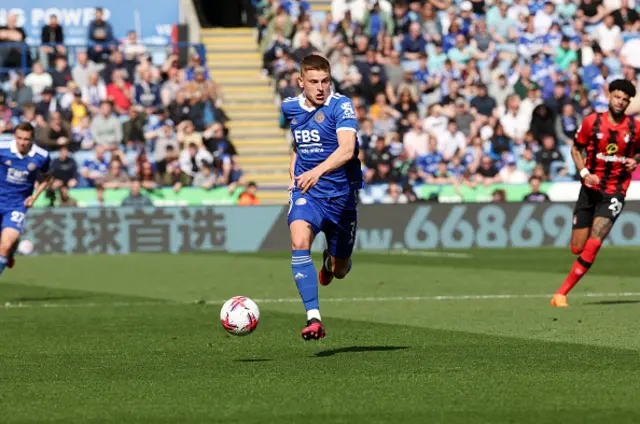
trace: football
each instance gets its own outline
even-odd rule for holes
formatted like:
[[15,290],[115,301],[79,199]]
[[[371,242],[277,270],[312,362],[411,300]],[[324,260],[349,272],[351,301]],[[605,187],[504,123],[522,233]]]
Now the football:
[[259,322],[260,316],[260,312],[257,304],[250,299],[244,296],[235,296],[225,302],[221,309],[220,316],[220,320],[223,327],[229,334],[237,336],[244,336],[253,332],[256,328]]

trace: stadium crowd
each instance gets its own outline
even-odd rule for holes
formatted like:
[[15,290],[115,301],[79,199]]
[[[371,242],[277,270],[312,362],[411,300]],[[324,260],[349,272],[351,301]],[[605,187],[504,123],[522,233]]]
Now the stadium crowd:
[[[131,188],[134,203],[147,204],[150,200],[140,193],[140,188],[149,192],[161,187],[171,187],[177,192],[184,187],[201,187],[205,190],[226,185],[231,193],[245,182],[236,161],[236,150],[228,137],[220,87],[212,81],[198,52],[192,54],[187,64],[181,64],[176,49],[164,55],[163,63],[154,63],[152,52],[138,40],[135,31],[130,31],[124,40],[116,39],[111,24],[103,19],[103,11],[97,7],[95,18],[88,27],[87,46],[70,51],[64,44],[64,31],[53,14],[42,30],[42,44],[37,48],[25,45],[25,31],[17,25],[16,15],[8,15],[6,25],[0,28],[0,65],[3,69],[0,91],[0,133],[10,134],[19,122],[28,121],[34,125],[36,143],[51,152],[55,182],[49,194],[52,204],[74,205],[68,189],[76,187],[96,187],[99,203],[104,200],[104,189]],[[26,73],[23,68],[24,63],[30,66]],[[249,191],[256,192],[253,183]]]
[[424,183],[473,187],[498,183],[532,183],[534,196],[530,200],[545,200],[543,196],[535,196],[540,181],[560,182],[578,180],[570,155],[571,142],[584,117],[592,111],[607,111],[607,83],[622,76],[637,84],[640,65],[640,21],[635,0],[367,0],[333,0],[333,14],[315,15],[305,1],[265,0],[259,3],[259,41],[264,60],[264,73],[273,78],[276,96],[281,100],[301,93],[297,85],[300,58],[315,51],[330,59],[335,90],[352,97],[360,127],[361,156],[366,184],[388,183],[386,200],[403,202],[415,200],[414,186]]

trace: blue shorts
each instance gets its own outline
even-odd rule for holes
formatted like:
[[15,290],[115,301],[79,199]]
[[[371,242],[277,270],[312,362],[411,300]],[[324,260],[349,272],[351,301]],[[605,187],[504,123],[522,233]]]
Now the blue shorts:
[[0,209],[1,229],[10,228],[16,229],[17,231],[22,232],[26,215],[27,208],[23,206],[19,207],[11,208],[4,207]]
[[328,198],[314,198],[307,193],[303,195],[299,190],[291,192],[288,219],[288,225],[297,220],[301,220],[310,224],[315,236],[321,231],[325,234],[330,255],[339,259],[345,259],[350,258],[354,247],[357,228],[357,191],[352,191],[346,195]]

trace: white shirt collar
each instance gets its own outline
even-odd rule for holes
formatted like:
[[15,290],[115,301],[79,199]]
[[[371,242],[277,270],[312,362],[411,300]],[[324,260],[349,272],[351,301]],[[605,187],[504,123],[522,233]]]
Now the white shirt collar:
[[[299,98],[299,103],[302,109],[308,112],[312,112],[317,109],[315,108],[306,106],[305,101],[306,103],[306,98],[303,92],[298,96]],[[325,102],[324,103],[325,107],[329,105],[334,95],[334,92],[332,91]]]
[[[16,139],[12,139],[10,146],[10,151],[21,159],[25,157],[18,151],[17,144],[15,140]],[[36,150],[35,152],[36,147],[33,143],[32,146],[30,150],[27,155],[31,157],[35,156]]]

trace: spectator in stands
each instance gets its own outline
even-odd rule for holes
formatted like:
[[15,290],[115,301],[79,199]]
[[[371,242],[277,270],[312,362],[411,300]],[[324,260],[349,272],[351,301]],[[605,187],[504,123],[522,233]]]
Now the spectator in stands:
[[443,132],[439,134],[434,134],[438,141],[438,151],[442,153],[444,160],[449,161],[455,154],[463,154],[466,146],[466,139],[463,133],[458,130],[456,120],[454,119],[450,119],[447,125],[447,129]]
[[152,207],[153,203],[150,198],[145,195],[141,193],[142,183],[137,177],[131,180],[129,187],[130,191],[129,195],[122,201],[122,207],[132,207],[136,208],[143,207]]
[[151,71],[147,70],[142,72],[140,82],[135,85],[134,92],[134,99],[136,104],[142,106],[145,110],[145,114],[152,115],[161,105],[160,86],[151,80]]
[[45,88],[52,87],[53,83],[52,76],[47,72],[45,72],[43,65],[39,62],[34,63],[32,68],[32,72],[27,75],[25,79],[24,84],[32,89],[34,97],[34,101],[40,101],[43,92]]
[[544,173],[548,175],[551,169],[552,162],[563,162],[564,158],[557,148],[555,140],[553,135],[545,135],[542,139],[542,147],[536,154],[536,160],[537,164],[541,165],[544,171]]
[[50,119],[45,128],[43,128],[41,139],[39,140],[39,144],[44,148],[50,151],[58,150],[63,146],[71,147],[70,145],[73,140],[71,127],[67,122],[63,120],[61,113],[56,111],[50,114]]
[[387,187],[386,195],[382,198],[381,203],[386,204],[403,204],[408,203],[408,199],[406,195],[400,191],[400,187],[396,182],[390,182]]
[[82,121],[85,117],[89,116],[89,109],[82,100],[82,93],[80,88],[76,87],[73,91],[72,95],[73,99],[69,107],[69,109],[71,116],[71,128],[74,129],[80,127]]
[[517,168],[515,158],[513,158],[513,155],[509,154],[502,168],[499,172],[498,177],[498,181],[503,183],[512,184],[522,184],[528,182],[528,176],[521,170]]
[[189,119],[191,115],[191,110],[192,108],[190,104],[187,100],[184,91],[178,91],[175,98],[168,107],[169,118],[175,123],[173,124],[179,125],[183,121]]
[[493,161],[491,157],[487,156],[483,156],[480,162],[480,165],[477,170],[477,178],[478,182],[482,183],[486,186],[490,185],[497,181],[497,177],[499,172]]
[[76,63],[72,70],[72,77],[75,83],[83,90],[89,85],[89,81],[91,73],[96,73],[100,71],[102,67],[98,65],[93,61],[89,60],[87,52],[84,50],[76,50]]
[[21,111],[26,104],[33,103],[34,99],[33,89],[25,84],[25,78],[22,72],[18,72],[17,77],[13,82],[12,87],[12,91],[8,95],[7,101],[10,108]]
[[190,177],[193,178],[196,174],[204,165],[204,163],[213,163],[214,158],[204,147],[200,147],[194,143],[190,143],[180,154],[179,159],[181,171]]
[[196,131],[193,122],[186,120],[176,126],[177,136],[177,140],[180,146],[188,146],[194,144],[199,149],[204,146],[202,134]]
[[49,23],[43,26],[41,33],[41,41],[42,45],[40,48],[41,55],[47,58],[47,63],[53,63],[57,55],[66,55],[66,50],[64,44],[64,34],[63,29],[59,24],[57,16],[58,15],[52,14],[49,17]]
[[122,42],[120,48],[123,53],[126,60],[137,60],[138,58],[146,53],[146,49],[144,45],[137,40],[137,34],[135,30],[131,30],[127,32],[127,37]]
[[154,171],[152,163],[148,161],[144,161],[136,172],[137,177],[141,183],[143,188],[147,190],[153,190],[162,185],[161,173]]
[[506,201],[506,193],[504,189],[497,189],[493,191],[492,196],[492,203],[501,203]]
[[204,79],[208,81],[211,79],[208,70],[203,66],[201,58],[199,53],[192,53],[190,61],[190,66],[184,70],[184,77],[185,81],[191,81],[195,79],[197,71],[200,71],[203,75]]
[[100,80],[98,72],[92,72],[88,74],[87,85],[82,87],[82,100],[88,107],[92,115],[98,114],[100,106],[103,102],[107,100],[107,93],[106,86],[102,80]]
[[67,85],[72,79],[71,71],[69,67],[67,62],[67,58],[63,55],[59,55],[55,57],[55,68],[51,73],[52,85],[57,94],[63,94],[67,92]]
[[178,159],[172,161],[167,163],[167,172],[164,176],[163,181],[164,185],[172,187],[173,191],[177,193],[185,186],[189,186],[192,180],[192,178],[186,173],[182,171],[180,163]]
[[113,82],[114,71],[117,70],[121,71],[120,75],[124,80],[130,84],[134,82],[136,61],[125,61],[121,51],[117,50],[111,54],[108,62],[104,66],[101,72],[101,77],[107,85]]
[[198,171],[195,175],[192,183],[193,187],[204,188],[202,189],[209,190],[216,185],[217,177],[212,171],[213,163],[204,162],[202,167]]
[[245,191],[239,196],[238,205],[241,206],[259,205],[260,201],[257,195],[257,186],[255,182],[251,181],[246,185]]
[[77,207],[78,205],[77,200],[70,196],[69,191],[69,186],[63,185],[58,188],[59,194],[59,198],[57,206],[60,207]]
[[77,178],[78,169],[76,160],[71,155],[68,146],[61,146],[59,150],[59,157],[55,159],[51,162],[51,172],[54,179],[52,185],[54,189],[58,188],[63,185],[72,188],[76,187],[78,183]]
[[577,113],[573,104],[571,103],[565,103],[562,108],[562,112],[556,120],[555,127],[555,133],[558,138],[559,144],[570,145],[573,141],[578,128],[582,125],[582,117]]
[[25,42],[26,38],[26,34],[23,28],[17,25],[17,15],[13,13],[9,13],[6,18],[7,22],[5,26],[0,26],[0,44],[7,43],[19,43],[19,45],[10,47],[0,46],[0,67],[16,68],[21,67],[25,64],[27,66],[31,66],[31,57]]
[[541,179],[535,176],[530,178],[529,183],[530,183],[531,191],[529,194],[524,197],[523,202],[543,202],[550,201],[549,196],[545,193],[540,192]]
[[122,125],[120,121],[112,112],[112,104],[108,101],[103,101],[100,106],[100,114],[99,114],[93,118],[91,126],[91,133],[95,143],[110,151],[116,150],[123,139]]
[[128,120],[122,124],[122,130],[123,142],[128,149],[144,148],[145,138],[144,129],[146,118],[139,106],[131,106],[128,112]]
[[119,157],[113,157],[110,163],[108,171],[103,177],[100,182],[104,189],[113,189],[128,188],[130,185],[130,178],[125,169],[123,169],[123,165]]
[[81,175],[86,181],[90,187],[96,187],[96,183],[100,181],[106,174],[109,168],[109,163],[105,157],[105,149],[103,145],[97,144],[94,151],[95,156],[94,159],[89,159],[85,161],[80,171]]
[[428,153],[429,140],[430,136],[427,132],[423,130],[423,124],[418,118],[415,112],[411,114],[413,123],[412,124],[411,130],[404,134],[403,141],[404,148],[407,153],[408,158],[415,160],[418,157],[423,156]]
[[42,92],[40,96],[40,101],[36,105],[36,114],[42,117],[44,122],[48,121],[51,113],[62,110],[57,100],[54,96],[54,89],[51,87],[46,87]]
[[112,82],[106,86],[107,99],[113,103],[115,111],[117,115],[126,115],[132,103],[132,87],[130,83],[125,80],[120,70],[117,69],[113,71],[112,78]]
[[88,52],[90,59],[97,63],[102,63],[106,61],[110,51],[113,51],[115,47],[113,43],[115,40],[112,27],[110,23],[104,20],[104,12],[102,8],[99,7],[95,9],[95,19],[89,23],[88,30],[88,40],[92,45]]

